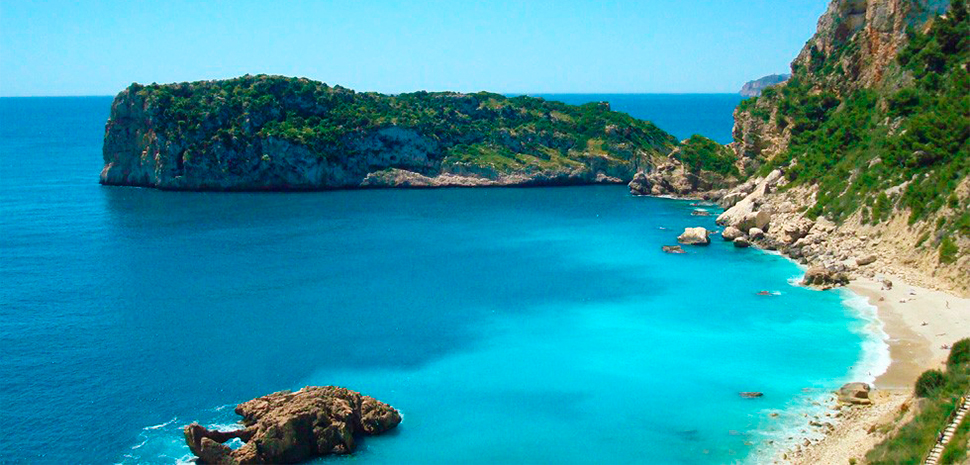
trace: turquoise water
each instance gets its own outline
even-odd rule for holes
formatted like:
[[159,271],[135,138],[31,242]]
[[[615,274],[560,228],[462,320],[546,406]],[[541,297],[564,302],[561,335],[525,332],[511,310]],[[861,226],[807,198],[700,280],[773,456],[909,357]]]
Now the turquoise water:
[[[754,250],[741,250],[719,241],[678,256],[660,252],[686,225],[714,228],[713,217],[692,217],[689,201],[630,197],[624,187],[349,191],[295,194],[179,193],[97,186],[101,137],[110,99],[0,99],[0,420],[0,461],[14,463],[170,463],[189,458],[179,428],[190,421],[223,426],[235,421],[231,406],[261,394],[313,384],[345,385],[388,402],[402,410],[405,420],[393,434],[365,440],[354,457],[323,460],[360,463],[635,463],[708,464],[741,461],[804,428],[802,412],[814,408],[811,401],[849,378],[863,378],[881,366],[885,348],[873,334],[866,306],[845,304],[851,295],[807,290],[788,284],[801,271],[789,261]],[[763,391],[762,399],[741,400],[738,391]],[[780,295],[756,296],[763,289]],[[769,413],[787,408],[778,419]]]

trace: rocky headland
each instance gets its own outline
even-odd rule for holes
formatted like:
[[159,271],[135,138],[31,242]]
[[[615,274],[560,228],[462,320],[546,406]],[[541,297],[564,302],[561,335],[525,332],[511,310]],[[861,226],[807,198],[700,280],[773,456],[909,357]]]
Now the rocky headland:
[[761,95],[763,90],[767,88],[787,81],[792,76],[789,74],[773,74],[745,83],[739,93],[744,97],[756,97]]
[[[210,430],[196,423],[184,427],[185,440],[193,454],[197,455],[199,463],[226,465],[289,463],[296,463],[331,454],[350,454],[356,449],[357,438],[362,435],[378,435],[396,427],[402,418],[396,409],[375,399],[344,388],[308,386],[296,392],[282,391],[248,401],[238,405],[234,411],[242,417],[242,428],[228,431]],[[234,450],[223,443],[239,438],[244,444]]]
[[162,85],[131,85],[115,98],[106,127],[103,150],[104,166],[100,176],[101,184],[139,186],[173,190],[311,190],[377,187],[513,186],[626,183],[638,172],[666,160],[679,142],[652,124],[612,110],[606,102],[575,106],[526,96],[512,97],[483,92],[472,94],[419,92],[395,95],[363,93],[306,79],[260,75],[224,80]]

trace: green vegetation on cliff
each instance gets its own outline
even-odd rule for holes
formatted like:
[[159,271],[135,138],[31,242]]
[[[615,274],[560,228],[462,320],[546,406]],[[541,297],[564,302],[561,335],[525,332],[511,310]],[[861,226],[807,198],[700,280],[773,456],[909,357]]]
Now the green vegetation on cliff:
[[[817,202],[807,213],[811,216],[824,215],[838,222],[861,209],[863,222],[878,223],[887,219],[894,209],[908,209],[910,224],[922,220],[946,207],[950,213],[936,225],[938,234],[933,243],[939,247],[943,235],[954,232],[970,237],[970,206],[967,198],[954,193],[957,186],[970,172],[970,83],[966,67],[970,59],[970,24],[965,0],[954,0],[947,16],[935,18],[926,34],[911,27],[906,45],[889,69],[890,76],[874,87],[850,88],[831,84],[847,81],[846,74],[853,72],[844,57],[854,54],[860,46],[858,37],[851,38],[827,55],[812,47],[808,64],[793,67],[793,77],[788,83],[765,93],[761,99],[771,99],[778,128],[791,130],[787,150],[762,166],[762,174],[777,167],[788,167],[786,174],[793,185],[813,183],[819,186]],[[754,99],[742,103],[740,110],[754,112]],[[761,118],[767,122],[771,115],[762,110]]]
[[[922,398],[918,405],[919,410],[913,419],[901,427],[870,451],[866,456],[867,463],[878,465],[921,463],[936,442],[940,433],[950,420],[953,413],[959,406],[962,398],[970,389],[970,339],[962,339],[952,347],[945,374],[933,369],[922,375],[916,386],[916,394]],[[970,431],[970,416],[961,424],[944,453],[942,463],[956,463],[965,458],[967,451],[967,436]]]
[[728,147],[700,135],[694,135],[683,143],[676,154],[677,158],[694,172],[709,171],[726,176],[740,177],[739,171],[735,164],[737,159],[732,150]]
[[590,163],[624,163],[633,169],[653,157],[664,156],[677,144],[677,140],[651,123],[609,109],[608,103],[593,103],[577,106],[525,96],[512,97],[483,92],[472,94],[418,92],[395,95],[363,93],[306,79],[261,75],[233,79],[164,85],[132,85],[128,90],[144,98],[148,106],[162,109],[153,129],[168,139],[188,142],[183,157],[218,157],[221,150],[253,147],[259,155],[262,141],[275,138],[308,147],[315,155],[333,162],[352,161],[361,149],[358,142],[368,135],[389,128],[406,129],[429,141],[432,160],[482,167],[499,173],[520,170],[571,168]]

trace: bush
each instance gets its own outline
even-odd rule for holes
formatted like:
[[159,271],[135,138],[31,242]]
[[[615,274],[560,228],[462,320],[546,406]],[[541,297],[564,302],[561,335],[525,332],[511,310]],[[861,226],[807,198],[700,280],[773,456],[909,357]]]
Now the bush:
[[948,369],[954,369],[961,365],[970,365],[970,338],[965,338],[955,343],[951,349],[947,362]]
[[939,258],[939,262],[949,264],[955,262],[959,251],[957,246],[949,236],[946,236],[942,241],[940,247]]
[[915,384],[915,392],[918,397],[927,397],[934,391],[944,385],[946,379],[942,371],[933,369],[934,370],[928,370],[922,373]]

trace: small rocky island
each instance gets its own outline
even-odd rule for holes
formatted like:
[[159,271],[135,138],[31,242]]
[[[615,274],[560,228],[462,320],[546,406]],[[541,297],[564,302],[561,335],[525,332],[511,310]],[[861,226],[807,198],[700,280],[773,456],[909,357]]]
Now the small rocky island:
[[[352,453],[356,447],[356,437],[363,435],[378,435],[396,427],[403,420],[398,411],[392,407],[371,397],[343,388],[330,386],[322,387],[309,386],[295,392],[282,391],[239,404],[234,411],[244,418],[240,421],[245,428],[229,431],[210,430],[194,422],[184,428],[185,441],[201,463],[227,465],[242,464],[295,463],[326,455]],[[234,450],[223,443],[239,438],[245,444]]]

